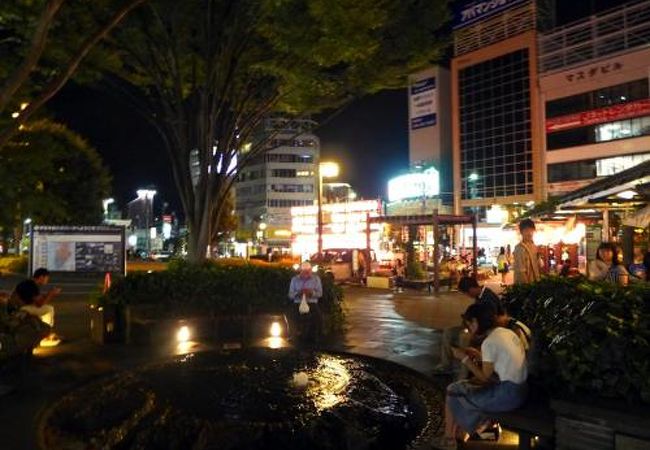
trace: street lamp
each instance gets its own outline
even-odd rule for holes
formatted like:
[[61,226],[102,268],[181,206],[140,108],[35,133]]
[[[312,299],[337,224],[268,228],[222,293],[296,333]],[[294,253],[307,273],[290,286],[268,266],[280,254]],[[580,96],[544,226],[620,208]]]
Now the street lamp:
[[[145,220],[144,229],[150,231],[153,221],[153,205],[154,197],[158,191],[150,189],[140,189],[136,191],[139,200],[143,201],[144,209]],[[151,238],[146,240],[147,244],[147,251],[151,251]]]
[[113,204],[116,201],[112,198],[102,199],[102,201],[103,210],[105,221],[108,217],[109,205]]
[[322,237],[323,229],[322,203],[323,185],[323,178],[333,178],[339,176],[339,165],[334,162],[323,162],[319,164],[318,171],[318,209],[317,213],[318,225],[318,254],[321,255],[323,248],[323,241]]

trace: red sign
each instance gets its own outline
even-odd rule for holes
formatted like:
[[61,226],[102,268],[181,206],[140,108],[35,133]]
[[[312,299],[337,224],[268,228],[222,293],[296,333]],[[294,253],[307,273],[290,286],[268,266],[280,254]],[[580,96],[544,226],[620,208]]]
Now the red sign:
[[575,128],[620,120],[630,118],[642,116],[650,114],[650,99],[644,99],[636,101],[600,109],[546,119],[546,132],[549,133]]
[[172,223],[173,219],[173,216],[171,215],[163,215],[163,217],[162,218],[164,223]]

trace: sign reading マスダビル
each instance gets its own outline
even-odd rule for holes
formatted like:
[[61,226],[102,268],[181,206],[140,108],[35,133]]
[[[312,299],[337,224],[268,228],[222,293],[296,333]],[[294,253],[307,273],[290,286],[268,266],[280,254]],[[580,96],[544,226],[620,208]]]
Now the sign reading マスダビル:
[[498,14],[515,6],[529,2],[530,0],[475,0],[473,1],[457,3],[454,8],[453,21],[452,25],[454,29],[458,29],[472,25]]
[[437,111],[435,94],[436,86],[436,77],[430,77],[415,82],[409,87],[410,99],[410,125],[412,130],[435,125],[437,121]]

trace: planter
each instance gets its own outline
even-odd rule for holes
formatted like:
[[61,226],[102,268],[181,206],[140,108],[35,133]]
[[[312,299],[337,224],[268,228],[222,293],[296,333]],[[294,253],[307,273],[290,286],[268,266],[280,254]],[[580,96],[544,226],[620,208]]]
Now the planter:
[[375,276],[368,276],[366,280],[367,287],[371,288],[386,289],[391,289],[391,278],[387,277]]
[[107,305],[98,307],[94,305],[90,305],[90,332],[92,341],[99,344],[114,343],[123,343],[128,342],[130,337],[129,318],[130,312],[128,306],[118,305]]
[[603,449],[630,450],[650,448],[650,408],[634,408],[620,402],[590,401],[579,402],[560,400],[553,400],[550,407],[556,412],[556,448],[560,450],[564,449],[579,450],[598,450]]

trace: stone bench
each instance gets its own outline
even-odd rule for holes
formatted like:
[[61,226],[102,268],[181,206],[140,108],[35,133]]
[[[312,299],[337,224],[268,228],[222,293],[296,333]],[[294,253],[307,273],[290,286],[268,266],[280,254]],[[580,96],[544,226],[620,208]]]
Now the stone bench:
[[553,448],[552,444],[554,439],[555,429],[554,425],[555,417],[553,411],[544,404],[532,402],[527,402],[524,406],[514,411],[499,413],[494,413],[490,416],[495,420],[498,421],[502,427],[517,433],[519,437],[519,449],[544,448]]

